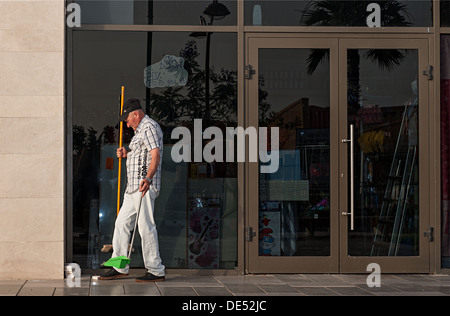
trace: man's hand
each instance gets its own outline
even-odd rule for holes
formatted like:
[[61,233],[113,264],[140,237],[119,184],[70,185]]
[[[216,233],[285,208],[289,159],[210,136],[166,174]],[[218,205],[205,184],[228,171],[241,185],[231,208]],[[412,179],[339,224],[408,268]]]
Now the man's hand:
[[150,187],[149,181],[147,179],[143,179],[140,184],[139,188],[139,192],[142,192],[142,197],[144,196],[149,189]]
[[118,158],[127,158],[127,149],[126,151],[125,147],[120,147],[119,149],[118,147],[116,154]]

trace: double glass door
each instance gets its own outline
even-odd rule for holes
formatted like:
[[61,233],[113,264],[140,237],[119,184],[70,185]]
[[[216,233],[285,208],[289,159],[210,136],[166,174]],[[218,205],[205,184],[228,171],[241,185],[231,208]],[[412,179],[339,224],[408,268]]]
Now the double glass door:
[[278,168],[262,168],[266,162],[249,163],[248,208],[246,238],[247,271],[251,272],[305,273],[310,272],[365,272],[369,263],[378,263],[383,272],[429,272],[429,240],[423,237],[428,228],[429,211],[426,206],[428,185],[427,169],[428,77],[422,74],[428,64],[428,39],[379,39],[270,37],[248,36],[248,63],[255,70],[247,82],[249,112],[248,126],[267,127],[269,137],[260,142],[273,159],[278,159]]

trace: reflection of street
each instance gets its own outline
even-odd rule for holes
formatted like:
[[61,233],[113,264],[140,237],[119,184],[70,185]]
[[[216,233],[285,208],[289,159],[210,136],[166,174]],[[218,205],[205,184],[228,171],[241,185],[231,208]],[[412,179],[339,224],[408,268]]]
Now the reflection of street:
[[[259,55],[260,65],[259,74],[260,78],[259,109],[260,124],[265,124],[269,127],[279,127],[279,167],[277,173],[260,175],[259,179],[260,219],[271,218],[270,227],[263,227],[260,221],[260,255],[283,256],[326,256],[330,255],[329,178],[329,121],[329,70],[326,62],[318,67],[316,73],[309,75],[305,70],[309,49],[261,49]],[[328,52],[324,49],[317,51]]]
[[[237,170],[235,161],[215,163],[208,163],[203,158],[195,163],[174,163],[171,159],[170,149],[175,142],[170,138],[174,127],[187,126],[195,119],[205,119],[208,126],[236,126],[237,114],[237,92],[236,51],[236,35],[223,33],[213,35],[219,45],[210,46],[211,32],[203,32],[208,39],[206,49],[197,47],[197,41],[182,32],[100,32],[76,33],[74,41],[74,83],[73,122],[74,180],[73,184],[74,196],[73,210],[74,218],[74,255],[83,266],[97,268],[102,256],[100,245],[111,244],[115,215],[112,209],[116,202],[117,180],[117,162],[113,153],[116,143],[114,125],[117,120],[116,95],[111,91],[114,86],[125,85],[129,95],[145,101],[147,114],[160,124],[164,132],[163,179],[160,195],[156,202],[156,220],[160,226],[161,255],[167,267],[188,268],[190,263],[187,256],[188,244],[187,219],[189,199],[206,194],[221,200],[220,213],[237,209]],[[205,244],[201,248],[218,254],[213,264],[204,264],[209,260],[198,260],[197,268],[235,268],[237,260],[236,214],[220,221],[220,229],[207,228],[210,236],[212,231],[220,232],[216,239],[227,248],[214,249]],[[153,14],[166,4],[128,2],[124,5],[106,1],[102,6],[111,7],[110,16],[103,15],[104,19],[120,21],[124,24],[133,24],[133,19],[141,19],[141,12],[147,14],[144,24],[153,24],[158,17]],[[224,5],[215,0],[202,11],[210,20],[209,25],[231,13]],[[133,255],[133,266],[141,266],[139,240],[138,235]],[[224,43],[230,52],[226,57],[216,52]],[[146,62],[145,82],[149,88],[142,84],[142,61]],[[123,143],[128,143],[134,133],[125,130]],[[98,10],[87,2],[83,4],[85,12]],[[134,5],[141,9],[130,15],[130,9]],[[125,41],[129,44],[117,47],[116,43]],[[99,136],[99,132],[106,121],[108,125]],[[123,58],[132,52],[132,58]],[[160,60],[152,60],[152,55]]]
[[[279,149],[280,165],[277,173],[266,175],[260,174],[259,190],[260,194],[260,230],[259,235],[261,256],[323,256],[329,255],[330,248],[329,231],[330,224],[329,209],[329,107],[321,107],[310,105],[310,98],[300,98],[275,113],[272,106],[267,111],[271,115],[266,120],[267,126],[279,126]],[[271,222],[271,227],[263,227],[269,218]],[[273,83],[265,81],[268,87],[276,87]],[[274,104],[278,103],[276,99],[267,96]],[[278,94],[276,90],[272,90],[273,94]]]

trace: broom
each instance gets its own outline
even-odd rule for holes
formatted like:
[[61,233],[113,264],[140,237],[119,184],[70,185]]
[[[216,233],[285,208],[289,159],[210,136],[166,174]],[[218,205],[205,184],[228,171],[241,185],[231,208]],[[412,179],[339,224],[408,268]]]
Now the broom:
[[[118,163],[118,180],[117,201],[117,215],[119,214],[120,208],[120,202],[121,180],[122,158],[119,158]],[[119,148],[122,147],[123,143],[123,122],[124,121],[120,120],[119,125]],[[124,95],[125,87],[123,86],[121,87],[120,106],[120,112],[119,117],[122,115],[123,111],[124,99]],[[113,251],[113,248],[111,244],[106,244],[102,246],[101,252],[107,253]]]
[[[119,214],[120,208],[120,199],[121,179],[121,174],[122,158],[119,158],[118,171],[118,181],[117,202],[117,215]],[[123,112],[124,96],[124,92],[125,88],[123,85],[121,88],[120,109],[120,116],[121,116]],[[122,144],[123,132],[123,122],[124,121],[120,120],[119,143],[119,148],[121,148],[123,143]]]

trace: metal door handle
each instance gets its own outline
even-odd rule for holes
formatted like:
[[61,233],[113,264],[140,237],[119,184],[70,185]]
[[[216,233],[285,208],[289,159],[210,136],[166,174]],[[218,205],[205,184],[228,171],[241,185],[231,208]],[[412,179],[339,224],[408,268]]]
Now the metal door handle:
[[344,143],[350,143],[350,212],[342,212],[342,215],[349,215],[351,216],[350,221],[350,229],[354,231],[354,125],[350,123],[350,139],[342,139],[343,144]]

